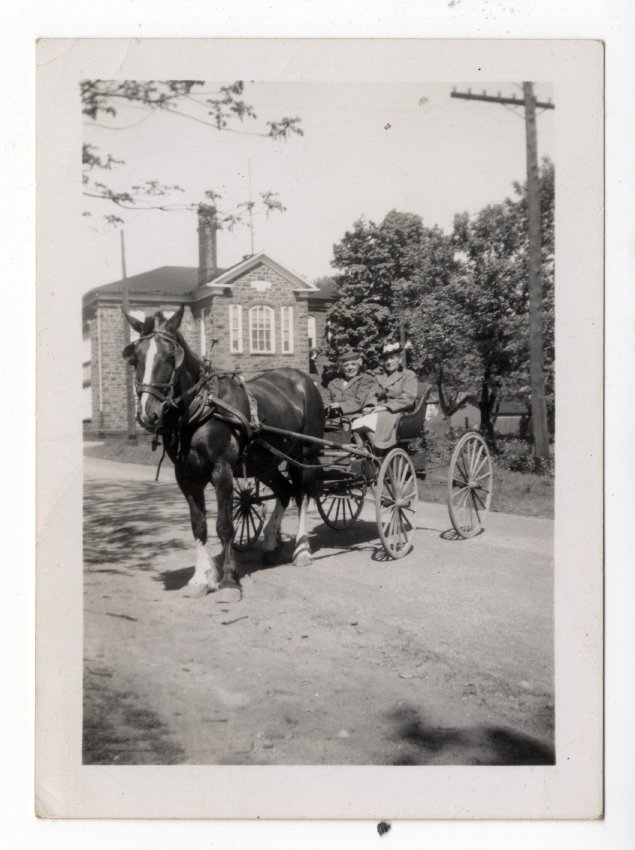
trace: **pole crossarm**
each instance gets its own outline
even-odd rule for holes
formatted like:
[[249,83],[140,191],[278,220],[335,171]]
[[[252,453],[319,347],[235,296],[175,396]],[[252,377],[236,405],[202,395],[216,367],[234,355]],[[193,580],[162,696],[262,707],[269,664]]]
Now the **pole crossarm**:
[[[523,98],[509,97],[504,97],[499,94],[497,96],[489,95],[484,91],[482,94],[473,94],[470,89],[466,92],[458,92],[454,88],[450,95],[452,98],[459,98],[469,100],[475,100],[503,104],[508,104],[518,106],[526,106],[526,102]],[[541,102],[535,101],[535,108],[555,109],[555,104],[548,102]]]

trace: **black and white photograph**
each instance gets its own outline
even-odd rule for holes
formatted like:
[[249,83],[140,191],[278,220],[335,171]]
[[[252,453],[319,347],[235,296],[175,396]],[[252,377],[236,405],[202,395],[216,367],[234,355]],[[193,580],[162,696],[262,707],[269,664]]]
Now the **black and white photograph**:
[[[107,782],[114,768],[216,767],[392,768],[405,784],[416,767],[427,790],[441,776],[444,793],[452,794],[454,767],[470,768],[455,789],[508,785],[499,768],[524,768],[530,783],[569,765],[572,727],[558,721],[586,693],[589,777],[586,816],[601,810],[601,645],[589,646],[588,682],[578,691],[574,668],[556,664],[568,601],[583,632],[598,639],[601,604],[600,504],[590,497],[588,525],[580,531],[580,581],[594,589],[586,624],[567,589],[556,545],[584,516],[571,517],[561,489],[573,487],[579,434],[571,438],[561,423],[582,422],[602,391],[593,354],[601,349],[601,259],[580,292],[591,292],[574,328],[570,308],[576,271],[569,229],[589,227],[588,250],[601,243],[601,214],[585,195],[586,214],[571,195],[572,159],[559,109],[570,115],[557,46],[524,62],[487,62],[489,47],[438,44],[438,64],[423,42],[404,45],[402,74],[379,49],[376,71],[351,72],[333,44],[263,45],[262,73],[241,44],[221,74],[229,43],[191,43],[192,62],[177,40],[127,63],[116,42],[80,43],[64,100],[77,156],[66,176],[75,267],[62,325],[53,330],[76,360],[56,358],[56,380],[71,386],[75,506],[72,525],[59,530],[74,553],[72,620],[79,629],[69,701],[76,703],[73,770]],[[585,399],[565,371],[576,357],[572,332],[599,322],[589,340]],[[527,793],[527,817],[550,816],[543,788]],[[588,53],[588,71],[600,104],[601,50]],[[241,816],[238,803],[223,810],[222,791],[209,816]],[[504,816],[500,797],[482,810]],[[40,45],[54,66],[56,42]],[[602,141],[599,118],[589,145]],[[314,76],[306,68],[324,53]],[[352,43],[363,60],[369,46]]]

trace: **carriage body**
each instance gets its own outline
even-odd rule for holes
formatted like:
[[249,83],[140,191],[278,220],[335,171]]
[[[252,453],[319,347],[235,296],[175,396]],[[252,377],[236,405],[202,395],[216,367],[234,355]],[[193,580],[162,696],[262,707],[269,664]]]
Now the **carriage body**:
[[[426,387],[421,385],[414,410],[400,414],[395,431],[395,445],[385,450],[375,449],[370,441],[351,429],[352,420],[348,417],[327,421],[317,474],[315,501],[322,520],[334,530],[341,531],[352,526],[359,517],[368,496],[374,498],[377,529],[386,554],[393,559],[402,558],[412,550],[416,523],[416,507],[418,499],[418,479],[425,478],[427,464],[431,461],[424,448],[427,401]],[[448,465],[448,506],[451,520],[457,535],[462,538],[472,537],[482,532],[491,497],[492,473],[491,458],[485,440],[478,431],[468,431],[460,438],[449,460],[432,459],[435,467]],[[239,549],[249,548],[254,543],[265,520],[267,502],[272,498],[261,485],[249,479],[248,453],[242,476],[239,471],[235,487],[234,521],[236,525],[235,547]]]

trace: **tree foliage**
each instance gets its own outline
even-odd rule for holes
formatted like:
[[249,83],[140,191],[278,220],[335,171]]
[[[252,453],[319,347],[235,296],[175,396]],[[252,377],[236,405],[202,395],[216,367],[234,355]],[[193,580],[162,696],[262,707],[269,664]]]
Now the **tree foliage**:
[[[492,421],[501,398],[509,394],[529,400],[529,326],[527,193],[525,185],[514,184],[514,196],[471,215],[457,214],[452,231],[448,236],[438,228],[425,228],[419,216],[391,211],[380,225],[360,219],[334,248],[333,262],[338,298],[328,315],[332,353],[345,344],[360,345],[370,366],[375,365],[386,338],[399,339],[400,333],[411,341],[410,364],[419,372],[434,377],[443,411],[449,415],[468,399],[480,407],[482,429],[493,439]],[[553,422],[554,404],[554,170],[550,160],[543,160],[540,173],[544,310],[545,372],[548,409]]]
[[[205,81],[195,80],[140,81],[130,80],[119,81],[90,79],[82,81],[80,87],[82,112],[90,125],[97,125],[101,121],[108,121],[110,129],[127,129],[111,122],[119,116],[123,104],[142,110],[144,114],[133,126],[155,111],[162,111],[178,118],[202,123],[218,132],[237,132],[277,140],[285,140],[294,135],[303,135],[299,117],[288,117],[266,122],[263,129],[248,130],[244,127],[247,121],[255,121],[258,117],[253,107],[243,99],[244,83],[239,80],[204,96],[198,91]],[[106,182],[107,173],[124,163],[89,142],[84,142],[82,149],[83,189],[85,196],[109,202],[121,209],[196,210],[198,202],[187,204],[171,201],[173,195],[184,191],[180,185],[162,183],[155,179],[148,179],[123,190],[115,189]],[[254,201],[240,203],[232,212],[219,210],[218,225],[230,229],[243,220],[243,214],[253,209]],[[283,212],[285,208],[276,192],[268,191],[258,194],[268,216],[272,212]],[[122,216],[109,213],[104,217],[111,223],[122,223]],[[221,200],[219,195],[210,190],[204,194],[208,201],[213,194],[217,205]]]
[[[514,184],[515,196],[497,204],[488,206],[472,217],[464,213],[456,216],[451,238],[455,253],[456,267],[446,284],[425,293],[408,323],[418,355],[417,367],[429,369],[436,376],[441,398],[471,398],[480,408],[482,429],[493,441],[493,419],[500,399],[507,395],[530,399],[529,360],[528,228],[526,185]],[[540,172],[542,232],[545,374],[548,407],[552,421],[554,408],[554,168],[550,161],[544,159]]]
[[443,234],[438,228],[426,229],[419,216],[392,210],[380,224],[360,219],[335,247],[332,265],[339,272],[334,276],[337,292],[336,300],[327,316],[330,334],[331,355],[335,356],[337,350],[346,345],[358,346],[363,350],[368,367],[377,365],[383,344],[390,340],[398,340],[403,329],[400,318],[418,300],[423,270],[430,271],[430,278],[425,280],[425,285],[432,285],[432,263],[437,262],[441,270],[435,270],[434,275],[443,274]]

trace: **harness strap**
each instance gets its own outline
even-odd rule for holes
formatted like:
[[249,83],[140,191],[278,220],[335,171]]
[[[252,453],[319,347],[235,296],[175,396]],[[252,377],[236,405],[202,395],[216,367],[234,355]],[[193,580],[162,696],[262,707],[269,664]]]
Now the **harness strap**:
[[253,442],[261,446],[278,458],[292,464],[292,465],[302,469],[324,469],[324,464],[307,464],[296,460],[273,446],[261,437],[257,437]]
[[236,374],[236,378],[241,384],[246,394],[248,400],[250,412],[250,422],[255,430],[260,430],[261,426],[258,414],[257,400],[256,399],[247,386],[242,374]]

